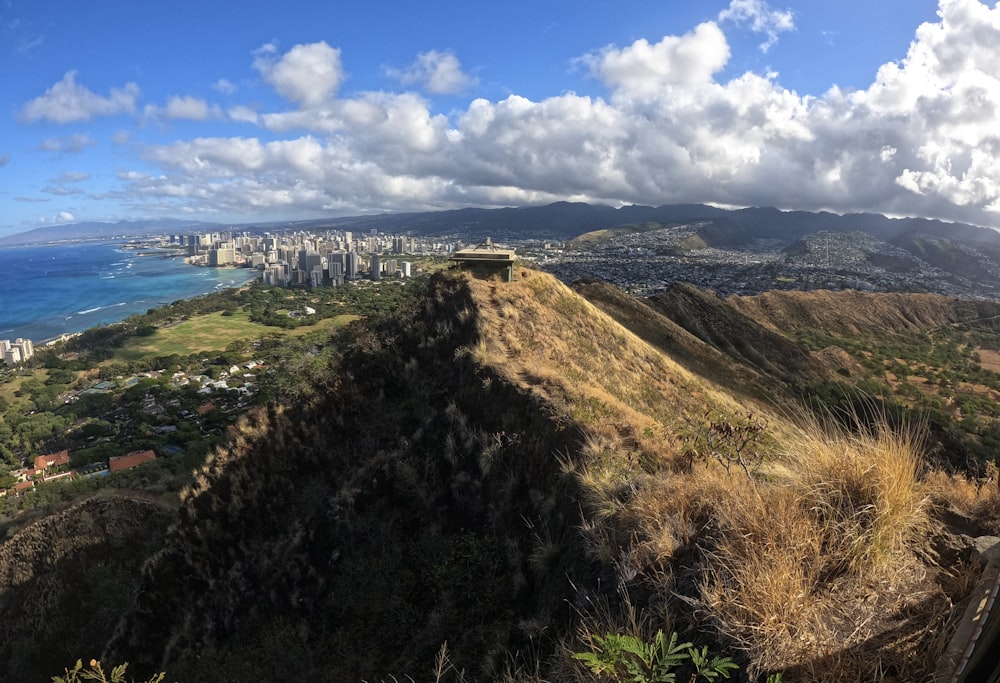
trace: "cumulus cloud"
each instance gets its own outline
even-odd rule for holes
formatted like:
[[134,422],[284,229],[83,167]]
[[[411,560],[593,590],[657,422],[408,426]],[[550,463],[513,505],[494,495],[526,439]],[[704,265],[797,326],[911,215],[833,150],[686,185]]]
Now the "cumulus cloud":
[[83,190],[71,185],[82,182],[87,180],[91,177],[90,173],[84,172],[79,172],[65,171],[51,181],[42,191],[48,194],[59,196],[69,196],[83,193]]
[[143,108],[141,119],[145,124],[155,123],[163,125],[164,121],[181,120],[202,121],[225,118],[225,114],[217,104],[211,104],[200,98],[189,96],[171,96],[163,106],[148,104]]
[[36,148],[41,151],[60,153],[79,153],[95,144],[89,134],[76,134],[64,137],[53,137],[43,140]]
[[49,225],[73,222],[75,218],[74,214],[68,211],[61,211],[56,214],[51,216],[45,216],[37,218],[37,223],[41,225]]
[[410,65],[404,69],[387,68],[385,73],[405,86],[417,85],[427,92],[433,94],[454,94],[459,93],[479,83],[476,78],[464,72],[457,57],[450,52],[432,50],[418,54],[417,59]]
[[[565,93],[536,101],[513,94],[497,102],[477,97],[463,110],[447,116],[436,113],[418,93],[363,93],[335,98],[342,76],[338,53],[324,43],[296,47],[283,55],[269,47],[253,60],[265,80],[301,107],[282,112],[229,108],[229,118],[262,125],[268,137],[198,138],[145,148],[145,156],[161,173],[119,176],[129,197],[167,212],[185,211],[245,215],[251,211],[348,212],[529,204],[565,199],[614,203],[712,202],[716,204],[917,215],[992,224],[1000,207],[1000,37],[1000,11],[975,0],[941,0],[939,21],[920,26],[905,57],[882,67],[870,87],[845,93],[834,87],[820,97],[802,96],[782,86],[776,74],[746,73],[724,82],[718,76],[729,60],[730,47],[717,22],[707,22],[682,35],[607,47],[579,59],[607,88],[605,97]],[[318,90],[307,90],[309,54],[330,67]],[[745,5],[733,1],[728,9],[734,16]]]
[[268,43],[255,52],[253,64],[265,82],[273,86],[281,96],[306,108],[317,107],[327,102],[337,91],[344,77],[339,50],[328,45],[325,41],[316,43],[296,45],[284,55],[277,56],[277,46]]
[[139,94],[139,87],[131,82],[120,88],[112,88],[107,96],[98,95],[75,81],[76,70],[66,73],[61,81],[51,87],[42,95],[28,102],[21,108],[20,115],[23,121],[30,122],[46,121],[59,124],[91,120],[97,117],[114,115],[134,112],[137,98]]
[[599,78],[610,88],[623,92],[641,95],[656,95],[669,85],[692,85],[711,81],[713,75],[724,67],[730,56],[729,46],[724,35],[715,22],[705,22],[683,36],[666,36],[653,45],[643,38],[624,48],[609,46],[598,52],[586,55],[578,61],[588,67],[592,75]]
[[753,32],[766,34],[766,41],[759,46],[762,52],[767,52],[777,41],[780,33],[795,30],[794,15],[790,10],[774,10],[763,0],[731,0],[729,7],[721,11],[717,18],[721,22],[731,22],[749,27]]

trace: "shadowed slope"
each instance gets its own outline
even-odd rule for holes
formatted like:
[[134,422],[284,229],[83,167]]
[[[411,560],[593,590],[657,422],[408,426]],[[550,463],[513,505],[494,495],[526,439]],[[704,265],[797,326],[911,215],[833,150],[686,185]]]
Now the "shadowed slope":
[[577,453],[581,432],[552,417],[552,408],[474,359],[480,314],[463,278],[437,277],[428,295],[399,317],[358,336],[354,349],[325,380],[332,388],[311,406],[273,407],[255,413],[236,428],[233,445],[215,455],[185,499],[163,551],[147,566],[139,614],[123,622],[109,651],[111,659],[134,661],[140,669],[166,669],[184,681],[219,680],[220,672],[235,680],[359,680],[430,671],[435,653],[446,640],[454,663],[489,679],[499,674],[508,653],[553,647],[536,638],[549,628],[561,633],[569,619],[574,586],[589,586],[598,576],[576,527],[580,514],[576,481],[563,475],[557,453]]
[[160,504],[127,494],[98,495],[25,527],[0,543],[0,669],[5,680],[46,680],[54,672],[84,656],[99,653],[118,619],[133,609],[141,564],[157,545],[170,520],[172,511]]
[[754,316],[745,314],[712,294],[685,283],[675,283],[663,293],[647,299],[648,304],[706,343],[718,349],[735,360],[750,366],[761,372],[785,380],[799,380],[820,374],[819,364],[813,360],[807,349],[789,338],[777,327],[767,328],[762,326]]
[[960,300],[933,294],[911,294],[895,293],[873,294],[850,290],[835,292],[818,290],[807,292],[773,291],[751,297],[733,296],[725,300],[732,308],[777,332],[790,335],[803,330],[821,330],[829,334],[850,337],[880,336],[925,331],[946,325],[1000,315],[1000,304],[992,302]]
[[[869,679],[882,665],[879,649],[896,643],[903,663],[927,643],[926,623],[943,625],[961,591],[944,592],[940,571],[907,529],[924,529],[924,491],[911,478],[903,483],[915,517],[887,552],[906,581],[884,584],[884,567],[850,558],[872,556],[871,513],[885,496],[865,484],[877,470],[866,461],[836,471],[814,487],[798,467],[825,443],[834,457],[851,459],[848,434],[819,432],[805,445],[787,437],[795,429],[777,415],[746,448],[760,451],[767,477],[729,476],[696,437],[727,435],[750,407],[643,339],[551,276],[525,270],[514,283],[480,281],[448,273],[433,277],[427,292],[394,318],[361,330],[338,366],[308,380],[322,387],[311,403],[260,409],[238,424],[231,445],[216,454],[185,497],[163,550],[146,565],[137,612],[121,622],[107,655],[184,680],[381,680],[425,677],[445,640],[453,663],[473,680],[500,680],[511,665],[540,666],[552,680],[586,680],[564,652],[587,639],[577,628],[619,629],[634,604],[652,620],[713,648],[729,648],[756,673],[774,666],[802,667],[804,680],[836,680],[807,668],[847,643],[856,678]],[[796,344],[755,324],[712,296],[683,289],[672,301],[700,333],[732,354],[726,364],[748,363],[741,376],[811,369],[812,359]],[[906,594],[925,591],[936,612],[899,620]],[[760,576],[769,577],[773,559],[791,581],[762,588],[736,569],[761,566]],[[686,331],[671,338],[703,363],[718,353]],[[809,625],[837,618],[837,627],[809,637]],[[673,329],[631,308],[650,330]],[[812,620],[799,621],[787,606],[801,603]],[[879,613],[849,607],[862,598]],[[780,632],[772,641],[757,636],[773,626]],[[710,411],[718,431],[703,423]],[[768,653],[769,642],[787,649]]]
[[683,364],[687,369],[711,382],[724,386],[732,392],[756,399],[773,402],[777,394],[782,396],[787,388],[773,377],[737,361],[693,334],[679,324],[651,306],[647,301],[631,296],[614,286],[602,281],[578,281],[573,284],[573,289],[629,330],[665,354]]

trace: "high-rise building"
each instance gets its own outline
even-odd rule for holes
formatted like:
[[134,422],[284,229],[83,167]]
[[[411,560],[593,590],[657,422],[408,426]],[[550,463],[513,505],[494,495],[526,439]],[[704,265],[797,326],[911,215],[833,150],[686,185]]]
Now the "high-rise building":
[[400,265],[402,277],[406,278],[411,277],[411,263],[408,261],[402,261]]
[[346,265],[345,272],[346,278],[352,280],[357,279],[360,268],[360,258],[356,251],[346,253]]
[[263,277],[264,284],[282,286],[287,284],[287,264],[280,261],[269,265],[265,269]]
[[344,284],[344,272],[343,265],[336,261],[334,261],[329,264],[329,273],[332,286],[340,286]]
[[26,360],[30,358],[34,355],[34,350],[32,341],[29,339],[17,338],[11,346],[15,346],[20,349],[22,360]]
[[372,254],[370,260],[370,276],[373,281],[377,281],[381,279],[381,260],[379,254]]
[[221,266],[230,264],[235,261],[235,251],[231,248],[220,248],[216,249],[210,249],[208,252],[208,266]]

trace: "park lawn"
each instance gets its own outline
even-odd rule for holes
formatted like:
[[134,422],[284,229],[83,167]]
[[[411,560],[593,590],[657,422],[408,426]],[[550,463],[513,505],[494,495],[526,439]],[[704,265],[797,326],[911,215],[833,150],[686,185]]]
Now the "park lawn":
[[[15,395],[20,389],[23,383],[30,379],[37,379],[43,383],[48,377],[49,373],[48,369],[42,368],[35,368],[29,376],[15,376],[11,382],[7,383],[0,383],[0,395],[6,399],[12,405],[21,400],[20,398]],[[0,421],[4,417],[0,414]]]
[[[302,326],[287,330],[280,331],[289,336],[300,336],[322,330],[331,330],[345,325],[355,320],[359,320],[361,316],[352,314],[342,314],[331,318],[327,318],[319,320],[314,325]],[[269,331],[275,328],[268,328]]]
[[155,333],[147,337],[130,337],[122,347],[116,351],[113,361],[122,362],[136,361],[151,356],[166,356],[173,355],[186,356],[190,354],[224,350],[233,342],[239,340],[252,341],[275,333],[282,334],[301,335],[313,331],[345,324],[358,316],[344,315],[318,321],[315,325],[301,327],[293,330],[284,330],[250,321],[247,311],[237,310],[230,316],[225,316],[220,312],[198,316],[174,325],[157,329]]

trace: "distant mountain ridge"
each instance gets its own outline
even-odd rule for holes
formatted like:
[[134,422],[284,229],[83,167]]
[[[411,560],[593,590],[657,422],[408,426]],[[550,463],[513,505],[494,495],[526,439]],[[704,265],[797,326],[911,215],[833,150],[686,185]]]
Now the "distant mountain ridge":
[[196,221],[173,219],[149,220],[106,222],[98,222],[92,221],[42,227],[8,236],[0,237],[0,247],[5,246],[35,245],[55,242],[122,237],[132,238],[169,232],[180,232],[196,228],[217,229],[220,225]]
[[[756,238],[782,239],[790,242],[817,231],[843,232],[864,231],[887,241],[918,233],[994,247],[1000,254],[1000,232],[994,229],[924,218],[889,218],[883,215],[863,213],[839,215],[826,212],[784,211],[771,207],[759,207],[731,210],[700,204],[675,204],[656,207],[633,205],[618,208],[583,203],[557,202],[550,205],[492,209],[472,208],[430,212],[366,215],[295,221],[250,223],[225,227],[252,231],[332,228],[357,231],[376,229],[387,232],[423,235],[454,235],[460,238],[488,236],[501,239],[508,238],[568,239],[592,231],[625,225],[655,222],[666,225],[704,221],[700,233],[710,245],[736,244]],[[110,222],[90,222],[40,228],[0,239],[0,246],[113,236],[133,236],[198,229],[218,230],[222,224],[173,219]]]

